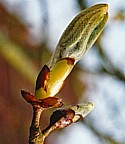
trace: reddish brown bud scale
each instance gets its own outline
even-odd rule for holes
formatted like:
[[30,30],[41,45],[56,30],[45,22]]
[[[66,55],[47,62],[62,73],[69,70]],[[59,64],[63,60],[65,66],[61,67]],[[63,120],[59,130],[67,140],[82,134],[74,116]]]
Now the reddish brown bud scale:
[[21,94],[24,99],[29,103],[33,105],[37,104],[38,102],[39,104],[39,100],[35,98],[33,94],[27,91],[21,90]]
[[46,92],[47,91],[47,87],[48,81],[50,77],[50,70],[47,65],[44,65],[39,74],[36,81],[36,90],[40,89],[42,86]]
[[67,64],[70,65],[74,65],[75,61],[75,59],[74,58],[70,58],[66,57],[68,58],[63,58],[67,60]]
[[60,129],[66,127],[72,123],[72,121],[73,117],[74,119],[75,113],[72,109],[68,109],[64,110],[66,109],[62,110],[64,109],[60,109],[55,111],[54,111],[50,118],[50,123],[48,127],[44,130],[43,129],[43,134],[49,129],[53,126],[55,126],[56,129]]
[[62,99],[54,97],[48,97],[44,99],[39,99],[35,98],[33,94],[27,91],[21,90],[22,97],[29,103],[34,106],[41,107],[42,108],[46,108],[55,107],[53,108],[61,107],[63,105],[62,100]]

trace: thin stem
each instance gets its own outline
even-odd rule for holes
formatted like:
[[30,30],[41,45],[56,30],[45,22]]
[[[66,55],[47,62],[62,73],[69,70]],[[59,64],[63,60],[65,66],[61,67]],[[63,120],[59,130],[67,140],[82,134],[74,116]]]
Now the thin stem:
[[42,131],[44,139],[54,130],[58,128],[54,125],[48,128],[48,129],[44,131],[45,130]]
[[30,129],[29,144],[38,144],[42,142],[43,141],[42,138],[43,140],[41,131],[40,126],[40,120],[41,114],[44,109],[38,106],[34,107],[36,106],[33,106],[33,115],[32,122],[30,128]]

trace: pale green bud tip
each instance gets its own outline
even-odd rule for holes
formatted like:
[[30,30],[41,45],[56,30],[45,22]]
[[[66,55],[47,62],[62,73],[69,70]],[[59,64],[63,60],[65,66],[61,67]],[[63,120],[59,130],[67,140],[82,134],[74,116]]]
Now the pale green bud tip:
[[71,109],[75,111],[75,114],[81,114],[84,118],[84,114],[86,116],[88,113],[92,111],[94,107],[94,103],[92,102],[84,102],[86,103],[82,103],[75,106],[71,106],[73,107]]
[[[85,116],[89,113],[94,109],[94,103],[92,102],[88,102],[82,105],[81,103],[81,107],[83,107],[83,113],[84,113],[83,116]],[[85,111],[86,112],[84,112],[84,111]]]
[[94,107],[94,103],[92,102],[85,102],[87,103],[82,103],[78,105],[74,106],[71,107],[71,109],[75,111],[75,115],[73,119],[73,122],[76,122],[88,115],[93,109]]

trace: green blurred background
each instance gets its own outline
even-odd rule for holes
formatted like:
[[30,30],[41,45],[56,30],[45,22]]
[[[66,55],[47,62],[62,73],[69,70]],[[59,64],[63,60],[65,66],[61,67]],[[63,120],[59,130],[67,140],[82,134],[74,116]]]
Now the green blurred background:
[[[51,55],[55,48],[61,34],[73,17],[83,9],[98,2],[105,2],[109,4],[109,13],[110,15],[109,20],[102,34],[98,39],[96,43],[93,47],[75,67],[65,83],[64,87],[58,95],[62,98],[65,104],[76,104],[85,101],[94,101],[95,105],[95,108],[93,112],[81,122],[72,125],[64,129],[53,132],[50,135],[46,140],[46,144],[73,144],[77,143],[92,144],[125,144],[125,62],[124,64],[125,55],[125,4],[124,0],[109,1],[83,0],[71,0],[67,1],[65,0],[61,1],[53,0],[52,1],[46,0],[38,0],[34,1],[26,0],[18,1],[20,0],[0,0],[0,143],[9,144],[28,144],[29,128],[32,116],[32,107],[24,101],[20,94],[20,90],[23,89],[34,92],[35,81],[38,73],[42,66],[50,59]],[[43,128],[47,126],[49,121],[49,117],[53,110],[49,110],[42,116],[41,123],[41,127]]]

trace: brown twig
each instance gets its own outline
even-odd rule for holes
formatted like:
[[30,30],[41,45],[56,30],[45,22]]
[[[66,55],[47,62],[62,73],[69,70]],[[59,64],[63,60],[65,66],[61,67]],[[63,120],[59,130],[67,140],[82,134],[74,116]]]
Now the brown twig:
[[42,108],[38,106],[33,106],[33,115],[32,122],[30,128],[30,129],[29,144],[40,144],[38,143],[42,144],[40,143],[44,140],[43,139],[40,127],[40,120],[41,114],[44,109],[45,108]]

